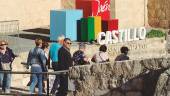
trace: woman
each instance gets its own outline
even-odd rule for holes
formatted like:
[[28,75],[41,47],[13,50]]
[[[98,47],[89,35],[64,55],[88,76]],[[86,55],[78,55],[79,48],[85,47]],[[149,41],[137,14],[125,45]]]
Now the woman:
[[49,43],[45,41],[42,43],[42,49],[44,50],[46,58],[48,61],[49,55]]
[[[45,41],[42,43],[42,47],[40,47],[44,50],[47,62],[46,66],[50,65],[49,64],[47,64],[51,62],[47,60],[51,60],[49,58],[49,43]],[[47,75],[44,74],[43,77],[43,92],[45,92],[46,79],[47,80],[48,79]],[[43,71],[46,72],[48,71]],[[46,85],[46,87],[47,87],[47,86]]]
[[[29,55],[28,53],[27,64],[31,66],[31,72],[41,73],[42,72],[47,71],[46,66],[46,61],[47,61],[45,56],[45,52],[41,49],[42,45],[42,39],[39,39],[39,38],[35,40],[36,47],[30,50]],[[31,94],[35,92],[34,91],[36,84],[38,84],[38,88],[39,90],[38,94],[41,95],[42,93],[43,88],[42,83],[42,78],[43,80],[42,76],[43,78],[42,74],[33,74],[31,75],[31,79],[30,92]]]
[[99,49],[99,52],[97,53],[93,56],[91,61],[96,63],[100,63],[107,62],[109,61],[109,57],[107,51],[107,46],[105,45],[101,45]]
[[[11,65],[15,57],[16,57],[11,49],[7,47],[8,43],[7,42],[3,40],[4,41],[0,41],[0,71],[11,71],[12,69],[12,65]],[[11,74],[5,73],[0,73],[0,82],[2,86],[2,90],[6,93],[10,93],[11,79]]]
[[115,60],[116,61],[120,61],[129,60],[129,58],[128,54],[129,50],[128,47],[124,46],[122,48],[121,46],[120,52],[121,50],[121,54],[116,57]]

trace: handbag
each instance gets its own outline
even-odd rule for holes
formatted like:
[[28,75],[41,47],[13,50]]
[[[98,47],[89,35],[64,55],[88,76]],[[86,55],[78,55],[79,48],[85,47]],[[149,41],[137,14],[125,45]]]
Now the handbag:
[[2,70],[8,71],[11,70],[11,62],[7,63],[5,63],[1,62]]

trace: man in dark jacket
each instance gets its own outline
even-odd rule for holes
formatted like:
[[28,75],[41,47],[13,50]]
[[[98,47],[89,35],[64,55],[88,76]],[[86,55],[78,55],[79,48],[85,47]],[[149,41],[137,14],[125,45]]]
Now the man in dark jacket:
[[[63,46],[59,49],[58,56],[59,70],[68,70],[70,66],[71,67],[73,64],[72,59],[70,51],[71,44],[71,40],[69,38],[65,38],[63,44]],[[61,74],[60,77],[60,86],[58,91],[57,96],[65,96],[67,95],[68,87],[68,74]]]
[[116,57],[115,61],[118,61],[129,60],[129,57],[127,55],[129,50],[128,47],[123,46],[122,48],[121,46],[120,52],[121,50],[121,54]]

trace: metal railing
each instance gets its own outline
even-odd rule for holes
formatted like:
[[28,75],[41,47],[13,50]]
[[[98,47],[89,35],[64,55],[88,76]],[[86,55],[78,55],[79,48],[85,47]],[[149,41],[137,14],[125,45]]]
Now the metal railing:
[[[47,90],[46,91],[48,92],[41,94],[44,96],[45,95],[50,96],[49,89],[49,75],[53,75],[66,74],[70,71],[68,70],[64,70],[60,71],[48,72],[29,72],[15,71],[0,71],[0,73],[13,74],[40,74],[47,75]],[[17,94],[13,93],[0,93],[0,95],[13,95],[17,96],[28,95],[38,95],[36,94],[25,94],[27,93],[22,94],[16,93]]]
[[15,34],[19,32],[19,20],[12,20],[8,21],[0,21],[0,34],[2,35],[11,34]]

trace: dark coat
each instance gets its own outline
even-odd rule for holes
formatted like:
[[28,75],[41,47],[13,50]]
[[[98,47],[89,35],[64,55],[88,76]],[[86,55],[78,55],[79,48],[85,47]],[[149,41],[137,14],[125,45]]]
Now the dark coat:
[[72,57],[71,56],[71,52],[70,54],[69,50],[65,49],[67,48],[62,47],[59,49],[58,56],[59,70],[68,70],[70,66],[71,67],[73,64]]
[[117,56],[115,60],[116,61],[120,61],[129,60],[129,57],[128,56],[124,54],[121,54]]
[[[13,52],[12,49],[11,49],[7,47],[6,51],[4,55],[1,53],[0,54],[0,70],[2,70],[2,67],[1,62],[7,63],[11,62],[11,63],[11,65],[14,59],[16,56]],[[12,71],[12,67],[11,67],[12,65],[11,66],[10,64],[11,69]]]

